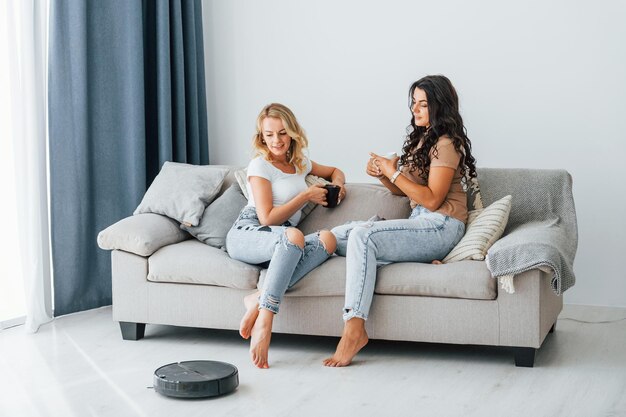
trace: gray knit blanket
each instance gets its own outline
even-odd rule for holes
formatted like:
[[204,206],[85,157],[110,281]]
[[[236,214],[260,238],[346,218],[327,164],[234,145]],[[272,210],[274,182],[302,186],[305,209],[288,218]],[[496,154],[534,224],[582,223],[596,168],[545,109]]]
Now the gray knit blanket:
[[508,194],[512,195],[512,207],[507,226],[503,235],[488,251],[486,262],[491,274],[496,278],[518,274],[535,268],[552,271],[551,287],[558,296],[575,284],[575,276],[573,266],[578,240],[577,223],[572,190],[572,179],[569,173],[563,170],[497,169],[484,168],[479,170],[479,180],[482,197],[486,206],[492,202]]

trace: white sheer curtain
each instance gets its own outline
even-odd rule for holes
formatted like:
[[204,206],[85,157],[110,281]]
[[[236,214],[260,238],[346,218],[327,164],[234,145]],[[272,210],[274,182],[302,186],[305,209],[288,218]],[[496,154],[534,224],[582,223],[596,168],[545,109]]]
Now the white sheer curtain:
[[8,63],[10,67],[13,132],[12,138],[15,156],[15,171],[18,214],[19,244],[26,299],[26,332],[36,332],[40,325],[52,320],[51,272],[48,211],[47,158],[47,44],[48,22],[48,0],[5,0],[10,59]]

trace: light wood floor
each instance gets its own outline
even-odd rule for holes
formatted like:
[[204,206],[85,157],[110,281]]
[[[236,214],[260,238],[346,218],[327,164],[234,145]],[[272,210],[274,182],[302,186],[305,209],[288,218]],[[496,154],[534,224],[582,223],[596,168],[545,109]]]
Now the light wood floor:
[[[145,340],[122,341],[117,323],[112,322],[110,307],[64,316],[45,326],[35,335],[25,334],[22,326],[0,331],[0,417],[47,416],[169,416],[316,416],[551,416],[626,416],[626,320],[604,324],[588,324],[561,319],[568,316],[592,322],[626,317],[626,309],[574,306],[566,306],[557,325],[556,332],[549,335],[537,354],[534,368],[515,368],[511,351],[502,348],[374,341],[359,354],[353,366],[340,369],[324,368],[320,362],[334,350],[337,339],[274,334],[270,355],[270,370],[257,370],[249,363],[247,343],[234,332],[147,325]],[[220,398],[197,400],[182,400],[163,397],[151,389],[153,370],[167,363],[196,359],[219,360],[235,364],[239,368],[240,386],[234,393]]]

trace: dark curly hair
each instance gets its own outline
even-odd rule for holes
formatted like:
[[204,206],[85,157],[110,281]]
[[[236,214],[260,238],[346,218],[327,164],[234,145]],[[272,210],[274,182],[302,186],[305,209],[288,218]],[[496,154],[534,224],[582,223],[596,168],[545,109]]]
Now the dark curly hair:
[[[411,113],[411,123],[407,128],[407,136],[402,149],[403,153],[400,159],[400,165],[409,167],[410,172],[417,170],[420,177],[427,181],[429,173],[431,158],[430,159],[431,148],[435,147],[433,154],[436,158],[438,153],[435,145],[441,136],[446,135],[452,140],[455,150],[461,154],[460,166],[462,178],[476,177],[475,159],[471,153],[471,143],[467,135],[459,109],[458,95],[449,79],[442,75],[430,75],[422,78],[412,84],[409,91],[409,106]],[[413,114],[413,95],[416,88],[422,89],[426,93],[429,117],[429,128],[416,126]],[[417,145],[423,138],[423,144],[418,150]]]

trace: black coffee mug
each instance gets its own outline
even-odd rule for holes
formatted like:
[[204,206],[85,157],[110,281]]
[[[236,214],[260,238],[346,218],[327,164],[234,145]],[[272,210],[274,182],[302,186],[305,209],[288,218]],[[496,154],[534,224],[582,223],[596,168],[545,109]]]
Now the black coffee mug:
[[338,203],[339,193],[341,187],[336,185],[330,184],[328,184],[323,187],[327,190],[326,199],[327,205],[324,207],[328,208],[332,208],[336,207]]

